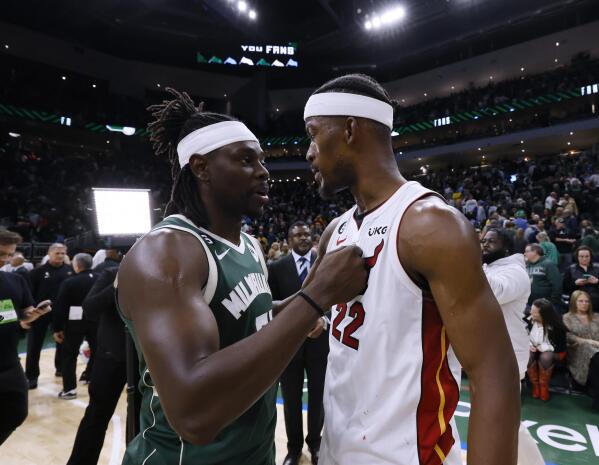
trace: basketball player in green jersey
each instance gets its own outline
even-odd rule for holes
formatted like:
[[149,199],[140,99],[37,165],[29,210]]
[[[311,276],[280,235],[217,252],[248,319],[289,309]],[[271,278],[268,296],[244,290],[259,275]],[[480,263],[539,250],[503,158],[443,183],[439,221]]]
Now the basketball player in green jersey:
[[142,401],[140,434],[129,444],[123,461],[124,465],[274,465],[275,383],[326,307],[354,298],[366,285],[366,271],[360,249],[353,245],[324,257],[311,283],[271,322],[272,299],[267,283],[266,268],[259,244],[255,239],[241,232],[241,215],[259,216],[268,200],[268,173],[263,164],[264,155],[254,135],[239,121],[195,107],[189,96],[170,90],[175,99],[150,107],[156,120],[149,125],[156,155],[167,155],[173,165],[174,184],[166,218],[132,248],[123,261],[117,277],[117,296],[120,311],[134,339],[140,359]]

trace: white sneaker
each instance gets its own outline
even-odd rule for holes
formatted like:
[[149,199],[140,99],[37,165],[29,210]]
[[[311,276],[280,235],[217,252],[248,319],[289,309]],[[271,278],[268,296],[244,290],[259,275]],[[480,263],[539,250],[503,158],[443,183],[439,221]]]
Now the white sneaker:
[[65,400],[70,400],[75,399],[77,398],[77,394],[76,389],[72,389],[74,390],[66,391],[68,392],[61,391],[58,395],[59,398]]

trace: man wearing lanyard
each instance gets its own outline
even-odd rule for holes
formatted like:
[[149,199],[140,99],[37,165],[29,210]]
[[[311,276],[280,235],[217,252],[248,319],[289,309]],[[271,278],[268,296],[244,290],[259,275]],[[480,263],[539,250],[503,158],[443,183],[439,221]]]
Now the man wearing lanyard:
[[[305,373],[308,379],[308,433],[306,441],[312,457],[312,463],[317,464],[324,418],[322,400],[327,359],[329,349],[327,332],[318,331],[311,334],[302,345],[281,377],[281,385],[284,402],[285,423],[288,440],[288,453],[283,465],[294,465],[299,463],[304,440],[303,435],[302,399]],[[271,264],[269,272],[269,283],[274,300],[283,300],[299,291],[316,257],[312,249],[311,229],[305,222],[296,222],[289,229],[288,242],[292,250],[291,254]]]
[[[45,301],[34,307],[33,300],[25,279],[17,273],[0,272],[0,446],[10,435],[15,429],[23,423],[27,416],[28,398],[28,388],[27,381],[20,363],[17,349],[19,338],[24,329],[28,328],[30,323],[51,310],[50,301]],[[8,262],[16,250],[16,245],[22,241],[19,235],[5,230],[0,230],[0,267]]]

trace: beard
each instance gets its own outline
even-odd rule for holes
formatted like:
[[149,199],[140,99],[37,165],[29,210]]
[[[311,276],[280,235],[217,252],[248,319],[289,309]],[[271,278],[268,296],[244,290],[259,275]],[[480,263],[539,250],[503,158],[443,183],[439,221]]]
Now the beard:
[[324,200],[330,200],[334,198],[335,196],[335,192],[329,189],[323,184],[324,185],[319,186],[318,189],[319,196]]
[[496,250],[498,251],[487,253],[488,254],[483,253],[482,256],[482,260],[484,264],[489,264],[494,262],[495,261],[506,257],[506,254],[504,250]]

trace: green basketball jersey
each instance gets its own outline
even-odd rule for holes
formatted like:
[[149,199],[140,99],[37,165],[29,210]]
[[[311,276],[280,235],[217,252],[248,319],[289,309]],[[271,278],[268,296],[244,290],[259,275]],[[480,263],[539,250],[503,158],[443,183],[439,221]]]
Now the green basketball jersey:
[[[140,417],[140,434],[129,444],[122,465],[275,465],[274,435],[276,422],[276,386],[272,387],[247,411],[218,435],[213,443],[200,446],[191,444],[181,439],[168,423],[136,336],[134,323],[123,317],[136,345],[139,358],[140,380],[139,388],[143,396]],[[218,324],[221,349],[245,338],[257,331],[272,319],[272,297],[268,286],[266,265],[257,241],[242,232],[239,247],[194,224],[182,215],[171,215],[155,226],[153,230],[165,228],[184,231],[198,238],[198,247],[203,247],[206,252],[209,264],[209,276],[203,292]]]

